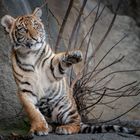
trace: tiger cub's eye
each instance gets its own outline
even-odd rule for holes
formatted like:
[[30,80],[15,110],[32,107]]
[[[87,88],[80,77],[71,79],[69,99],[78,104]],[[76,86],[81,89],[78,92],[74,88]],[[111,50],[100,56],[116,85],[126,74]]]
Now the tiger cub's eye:
[[34,28],[38,28],[38,23],[36,22],[34,22]]
[[23,27],[18,27],[17,30],[17,32],[22,34],[26,33],[26,29]]
[[20,31],[21,32],[26,32],[25,28],[21,28]]

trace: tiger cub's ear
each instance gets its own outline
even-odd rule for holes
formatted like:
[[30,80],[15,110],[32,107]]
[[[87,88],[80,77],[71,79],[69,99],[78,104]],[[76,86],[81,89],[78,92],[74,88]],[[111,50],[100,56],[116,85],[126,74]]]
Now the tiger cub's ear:
[[1,24],[4,28],[5,26],[6,31],[9,32],[10,31],[13,24],[15,20],[14,18],[9,15],[6,15],[2,17],[1,22]]
[[37,17],[39,20],[41,18],[42,14],[42,10],[41,9],[37,7],[37,9],[36,7],[33,13],[33,15]]

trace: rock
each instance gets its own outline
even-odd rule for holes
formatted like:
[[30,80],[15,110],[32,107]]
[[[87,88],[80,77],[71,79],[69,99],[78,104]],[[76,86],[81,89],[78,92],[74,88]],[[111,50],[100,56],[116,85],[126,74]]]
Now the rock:
[[111,133],[106,133],[102,134],[82,134],[66,135],[61,135],[49,134],[48,136],[42,137],[35,137],[34,140],[47,140],[45,139],[49,140],[53,140],[57,139],[58,140],[63,140],[61,139],[66,140],[139,140],[139,137],[136,137],[132,135],[122,135]]
[[102,0],[102,2],[106,4],[109,9],[113,12],[115,12],[117,6],[119,2],[120,1],[121,3],[121,5],[119,9],[118,14],[130,16],[130,17],[134,18],[134,19],[139,27],[140,25],[140,1],[138,0],[121,0],[121,1],[119,0]]
[[[117,45],[115,49],[109,54],[100,66],[100,68],[110,63],[114,60],[118,58],[122,55],[126,56],[125,57],[124,61],[111,67],[98,75],[95,80],[95,81],[106,74],[107,73],[118,70],[133,69],[139,69],[139,53],[140,49],[139,44],[139,38],[138,34],[139,30],[137,30],[137,26],[132,18],[123,14],[124,15],[119,15],[117,16],[113,26],[105,41],[102,45],[98,52],[97,51],[96,56],[93,60],[92,58],[93,61],[89,63],[89,68],[91,68],[96,65],[109,49],[126,34],[128,35],[121,43]],[[113,105],[113,109],[112,109],[108,106],[96,105],[96,106],[91,115],[90,118],[93,118],[93,113],[95,116],[95,118],[99,116],[104,112],[101,118],[99,119],[103,120],[107,120],[115,117],[124,112],[128,109],[132,107],[134,105],[139,102],[139,94],[137,97],[123,98],[122,98],[116,102],[111,104],[112,107]],[[93,35],[90,42],[88,56],[90,56],[95,48],[99,43],[107,30],[111,21],[113,17],[113,13],[107,8],[106,8],[103,13],[96,25],[94,31]],[[140,76],[140,72],[135,72],[131,73],[124,73],[116,75],[115,76],[113,80],[106,86],[110,87],[119,88],[122,84],[126,84],[127,82],[131,82],[135,80],[139,81]],[[65,31],[62,37],[66,39],[64,42],[67,48],[67,46],[69,37],[71,33],[73,25],[75,22],[77,14],[78,16],[78,12],[79,11],[75,10],[80,8],[82,4],[82,0],[76,0],[73,7],[69,18],[65,28]],[[79,34],[73,39],[77,40],[77,46],[79,46],[82,39],[86,34],[94,21],[97,9],[91,14],[90,15],[85,22],[81,24]],[[48,0],[48,4],[51,9],[56,17],[57,17],[59,21],[63,21],[63,17],[62,13],[64,12],[63,6],[62,4],[60,9],[55,5],[57,5],[57,1]],[[139,114],[140,111],[138,106],[132,111],[123,117],[125,118],[123,119],[130,120],[138,120],[140,119]],[[85,18],[96,5],[96,0],[88,0],[87,4],[84,10],[82,18]],[[88,37],[87,37],[84,42],[83,47],[83,52],[87,52],[84,49],[86,46],[88,41]],[[107,98],[102,102],[107,102],[112,100],[114,98]],[[103,7],[102,3],[99,12]],[[79,65],[79,69],[81,68]],[[115,1],[114,4],[115,6]]]
[[[138,24],[139,26],[139,1],[137,0],[132,1],[127,0],[123,0],[125,5],[122,5],[120,12],[118,13],[122,15],[117,17],[112,30],[105,41],[100,50],[97,54],[95,63],[88,63],[91,67],[97,63],[107,50],[119,40],[125,34],[130,34],[124,41],[120,43],[114,51],[109,55],[105,61],[102,66],[110,62],[114,59],[118,58],[119,55],[122,54],[126,56],[124,62],[117,66],[113,66],[109,71],[115,70],[128,69],[132,69],[139,68],[139,59],[140,55],[139,40],[140,33],[137,26]],[[0,126],[6,126],[17,123],[18,119],[14,118],[21,109],[20,104],[16,95],[16,86],[12,74],[10,55],[11,46],[10,44],[8,35],[4,31],[0,25],[0,92]],[[103,109],[104,113],[102,119],[108,119],[116,117],[119,114],[125,111],[137,102],[139,102],[140,96],[136,97],[133,97],[128,100],[124,98],[113,105],[117,108],[112,110],[108,107],[101,107],[103,106],[96,107],[93,113],[95,116],[99,116]],[[89,56],[100,41],[108,27],[108,26],[112,19],[113,15],[107,8],[96,26],[96,28],[90,44],[90,50],[88,54]],[[81,5],[82,2],[80,0],[76,0],[70,16],[67,23],[63,37],[63,42],[59,45],[61,46],[65,45],[67,47],[69,37],[71,33],[74,22],[78,14],[77,10]],[[49,7],[60,23],[62,22],[68,3],[64,0],[54,1],[56,0],[47,0]],[[134,80],[140,80],[140,74],[136,72],[132,74],[124,74],[117,76],[117,81],[113,81],[111,86],[118,87],[123,83],[124,84],[129,81]],[[22,13],[16,13],[20,8],[17,7],[20,6],[16,3],[15,5],[8,6],[8,12],[6,6],[2,4],[10,1],[9,0],[0,1],[0,18],[6,14],[10,14],[15,16]],[[74,40],[78,40],[78,46],[83,38],[84,37],[93,21],[96,13],[96,11],[94,11],[85,23],[81,26],[81,30],[78,36],[78,39],[76,35]],[[50,15],[51,22],[50,29],[52,34],[51,39],[53,45],[55,45],[55,42],[58,30],[60,26],[53,17],[52,13]],[[140,119],[139,112],[140,112],[139,108],[136,108],[124,118],[126,118],[131,120]],[[84,17],[89,14],[90,10],[96,5],[96,0],[88,0],[88,3],[84,11],[83,16]],[[112,0],[107,0],[106,3],[113,12],[118,1]],[[34,2],[30,0],[27,2],[31,4],[31,9],[33,9],[41,4],[38,0],[34,1]],[[44,14],[43,21],[47,27],[48,19],[46,15],[48,13],[45,11],[42,13]],[[86,46],[88,39],[86,39],[83,46]],[[137,25],[135,23],[133,19],[128,16],[132,17],[136,20]],[[131,9],[132,13],[128,11]],[[56,138],[55,135],[51,137]],[[79,139],[82,137],[77,136]],[[107,101],[111,99],[107,98]],[[27,7],[25,6],[22,10]],[[27,1],[25,0],[25,5]],[[125,17],[124,15],[129,15]],[[16,7],[14,10],[14,6]],[[11,12],[13,9],[13,13]]]
[[[0,113],[0,126],[3,125],[7,126],[6,125],[15,122],[13,121],[16,114],[20,109],[21,107],[19,104],[16,94],[16,86],[13,78],[12,71],[11,63],[10,58],[11,45],[10,42],[8,35],[4,30],[2,26],[0,24]],[[0,18],[7,13],[7,12],[3,5],[2,1],[0,1]]]

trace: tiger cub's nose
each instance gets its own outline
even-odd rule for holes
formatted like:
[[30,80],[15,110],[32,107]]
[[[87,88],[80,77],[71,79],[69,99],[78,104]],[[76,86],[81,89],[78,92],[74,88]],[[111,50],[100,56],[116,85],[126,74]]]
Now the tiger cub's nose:
[[32,44],[29,42],[27,42],[26,45],[28,48],[31,48]]

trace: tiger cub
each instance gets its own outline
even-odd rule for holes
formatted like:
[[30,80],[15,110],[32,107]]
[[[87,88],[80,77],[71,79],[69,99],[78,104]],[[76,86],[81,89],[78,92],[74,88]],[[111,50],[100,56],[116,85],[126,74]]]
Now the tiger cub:
[[1,23],[9,34],[13,46],[12,49],[12,53],[11,57],[12,63],[13,73],[18,89],[18,96],[23,107],[29,118],[31,124],[30,133],[40,135],[47,135],[51,130],[48,126],[48,122],[54,122],[58,124],[55,130],[56,134],[63,134],[86,133],[93,133],[108,132],[112,131],[119,132],[131,133],[132,131],[124,127],[113,125],[106,125],[98,126],[83,124],[77,110],[76,104],[72,94],[73,91],[69,87],[66,82],[66,71],[73,65],[83,60],[82,54],[80,50],[71,51],[67,53],[65,52],[60,53],[56,54],[52,51],[49,45],[45,40],[46,33],[45,32],[43,23],[41,22],[41,18],[42,12],[40,8],[36,8],[32,14],[28,15],[20,16],[16,18],[11,17],[10,15],[6,15],[1,19]]

